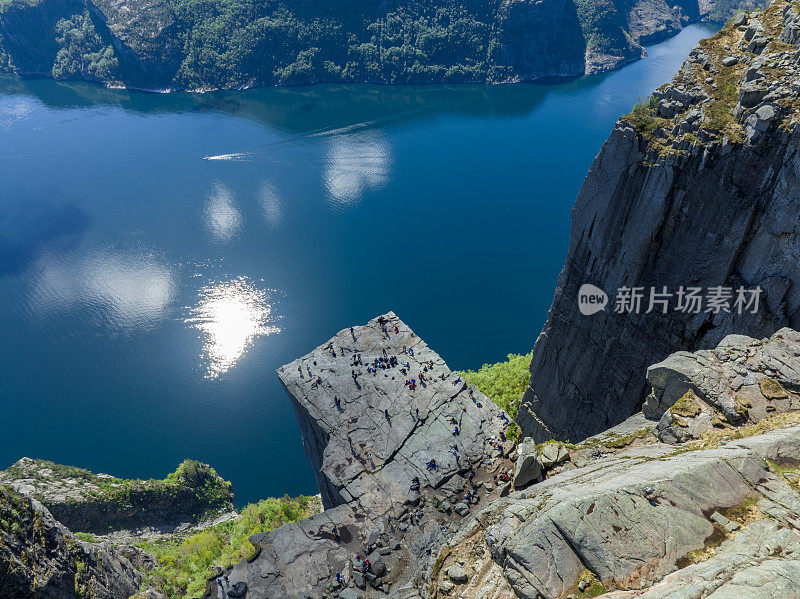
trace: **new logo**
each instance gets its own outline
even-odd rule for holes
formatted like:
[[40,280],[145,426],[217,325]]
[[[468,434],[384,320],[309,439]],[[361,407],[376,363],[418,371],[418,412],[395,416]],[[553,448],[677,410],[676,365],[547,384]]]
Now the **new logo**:
[[581,313],[586,316],[592,315],[600,311],[604,310],[608,302],[608,295],[601,289],[591,284],[584,284],[579,288],[578,299],[578,306]]

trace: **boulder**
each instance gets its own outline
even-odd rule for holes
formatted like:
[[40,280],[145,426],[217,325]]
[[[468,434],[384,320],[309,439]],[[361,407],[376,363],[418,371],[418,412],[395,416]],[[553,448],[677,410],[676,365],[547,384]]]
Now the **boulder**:
[[530,437],[525,439],[518,447],[518,456],[516,464],[516,468],[513,480],[513,485],[517,488],[522,487],[539,478],[541,474],[542,466],[535,441]]
[[739,103],[743,106],[748,108],[756,105],[762,101],[769,91],[769,88],[760,84],[756,81],[748,81],[741,86],[739,93]]
[[384,577],[387,573],[387,566],[383,558],[380,554],[371,554],[369,558],[372,571],[377,578]]
[[456,564],[451,566],[447,570],[447,575],[450,580],[451,581],[456,584],[463,584],[467,583],[468,579],[468,574],[462,566]]
[[565,446],[559,442],[549,442],[541,445],[540,458],[540,462],[543,468],[550,468],[560,463],[569,459],[569,454]]

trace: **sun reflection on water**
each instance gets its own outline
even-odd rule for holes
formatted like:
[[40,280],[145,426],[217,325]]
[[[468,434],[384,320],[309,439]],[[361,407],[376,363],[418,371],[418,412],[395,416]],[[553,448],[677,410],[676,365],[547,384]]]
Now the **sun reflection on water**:
[[207,365],[206,378],[217,378],[230,370],[253,343],[257,337],[278,333],[281,329],[273,324],[274,320],[269,294],[265,291],[257,288],[243,276],[230,281],[214,283],[200,290],[198,305],[189,309],[189,316],[185,322],[200,331],[203,338],[203,352]]

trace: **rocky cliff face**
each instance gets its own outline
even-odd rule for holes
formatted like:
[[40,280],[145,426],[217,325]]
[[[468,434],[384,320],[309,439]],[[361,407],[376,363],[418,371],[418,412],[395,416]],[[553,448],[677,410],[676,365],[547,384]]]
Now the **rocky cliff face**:
[[[759,15],[735,19],[693,51],[675,79],[618,122],[588,173],[573,210],[570,247],[544,330],[535,344],[530,385],[517,418],[524,432],[539,439],[586,437],[626,418],[637,410],[647,390],[646,368],[676,350],[712,346],[732,332],[764,337],[787,325],[797,327],[800,314],[798,204],[800,200],[797,115],[800,68],[796,58],[800,27],[798,9],[791,3],[777,1]],[[725,312],[703,302],[699,312],[686,302],[680,310],[678,291],[699,288],[704,302],[714,286],[733,289]],[[578,291],[585,282],[603,289],[610,298],[606,309],[588,317],[579,313]],[[615,297],[621,288],[639,288],[643,296],[638,313],[616,313]],[[736,289],[762,289],[758,311],[735,309]],[[657,303],[649,314],[650,290],[672,293],[666,314]]]
[[233,494],[230,483],[223,480],[209,465],[188,459],[164,480],[125,480],[105,474],[96,474],[81,468],[60,465],[47,461],[22,458],[9,468],[0,472],[0,483],[9,485],[17,491],[42,503],[57,520],[72,531],[104,534],[110,531],[151,529],[168,532],[187,527],[233,510]]
[[[644,408],[651,421],[640,413],[613,428],[577,444],[524,440],[518,447],[503,438],[508,417],[479,392],[469,387],[406,325],[390,312],[361,326],[343,330],[324,345],[279,370],[304,432],[304,442],[329,506],[324,512],[251,538],[259,554],[221,572],[208,583],[206,596],[222,599],[337,599],[465,597],[471,599],[584,599],[601,595],[614,598],[669,599],[762,597],[796,599],[800,581],[800,401],[797,384],[800,367],[800,334],[787,328],[760,340],[738,335],[726,337],[713,351],[679,352],[647,370],[654,389]],[[149,588],[137,593],[143,579],[138,567],[152,568],[152,558],[112,537],[85,543],[53,518],[44,505],[0,484],[0,598],[160,598]],[[81,492],[80,470],[24,460],[13,470],[27,473],[14,484],[27,493],[44,495],[51,501]],[[104,485],[93,474],[84,491]]]
[[[260,550],[257,560],[237,565],[213,587],[221,598],[238,584],[253,597],[319,597],[332,588],[339,592],[388,591],[415,596],[427,569],[450,531],[472,511],[510,487],[505,473],[499,485],[494,477],[512,467],[507,457],[514,445],[502,438],[510,418],[478,391],[468,386],[404,323],[390,312],[362,326],[346,329],[309,354],[281,368],[278,373],[295,407],[307,454],[316,472],[326,510],[321,514],[250,539]],[[337,582],[336,573],[344,575],[348,584]],[[363,569],[359,557],[372,565]],[[349,585],[358,591],[344,590]]]
[[139,591],[141,576],[128,559],[108,543],[96,544],[83,542],[52,517],[48,510],[37,501],[23,496],[7,485],[0,485],[0,597],[18,599],[93,597],[100,599],[120,599],[130,597]]
[[258,85],[306,84],[320,82],[353,82],[406,83],[531,81],[544,78],[576,76],[611,69],[644,56],[641,43],[672,35],[688,23],[704,18],[728,16],[738,7],[751,7],[756,0],[734,0],[722,3],[686,0],[671,5],[661,0],[492,0],[423,2],[415,0],[321,3],[317,1],[285,0],[278,2],[215,2],[212,7],[199,0],[149,0],[143,3],[126,0],[3,0],[0,4],[0,71],[95,81],[116,86],[167,89],[236,89]]
[[[363,326],[346,329],[306,356],[278,371],[297,411],[309,458],[317,469],[328,509],[322,514],[250,539],[261,551],[256,559],[238,564],[209,585],[215,597],[279,598],[462,597],[485,599],[595,597],[689,598],[701,596],[794,598],[800,585],[800,473],[800,396],[788,389],[800,370],[800,334],[787,329],[764,341],[736,335],[725,339],[714,352],[678,353],[649,370],[654,390],[646,411],[660,423],[638,414],[618,426],[577,444],[523,442],[517,449],[502,439],[505,416],[478,392],[467,388],[423,341],[391,312]],[[682,419],[686,392],[697,393],[698,411],[712,417]],[[736,412],[738,395],[749,398],[748,414]],[[422,370],[424,386],[411,387],[405,383]],[[682,436],[663,433],[668,428],[692,431]],[[497,478],[512,471],[514,485]]]

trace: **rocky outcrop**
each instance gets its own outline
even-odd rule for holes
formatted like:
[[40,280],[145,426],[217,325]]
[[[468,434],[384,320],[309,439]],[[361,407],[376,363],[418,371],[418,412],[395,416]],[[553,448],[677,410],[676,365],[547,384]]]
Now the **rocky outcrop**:
[[[407,599],[452,596],[488,599],[591,597],[606,591],[613,597],[689,598],[698,587],[708,596],[732,597],[744,588],[777,599],[792,599],[800,571],[794,553],[800,540],[800,412],[787,400],[784,412],[736,419],[699,440],[685,439],[681,448],[659,441],[657,424],[640,414],[578,444],[526,440],[517,448],[502,440],[506,416],[477,391],[469,388],[392,312],[359,327],[344,330],[311,353],[278,370],[295,408],[310,461],[315,465],[328,509],[323,513],[251,539],[261,552],[253,561],[239,563],[212,582],[209,591],[221,599],[233,591],[251,599],[292,597],[349,599],[388,596]],[[767,341],[732,336],[716,349],[716,364],[693,355],[703,382],[736,369],[751,373],[710,387],[721,399],[723,386],[762,389],[767,376],[788,386],[800,348],[800,334],[786,329]],[[681,393],[676,381],[690,378],[661,364],[649,370],[655,386],[648,411],[670,412],[671,393]],[[782,572],[781,584],[770,584],[765,572]],[[510,458],[517,461],[514,486]],[[725,414],[726,400],[718,399],[720,413]],[[693,354],[678,354],[665,364]]]
[[745,336],[735,335],[728,336],[713,350],[702,350],[694,353],[680,352],[649,368],[646,374],[653,388],[643,407],[644,415],[653,418],[659,418],[658,435],[663,442],[680,442],[701,437],[703,433],[713,428],[720,429],[744,423],[757,423],[769,416],[800,410],[800,396],[796,392],[800,387],[800,334],[785,327],[768,339],[756,340]]
[[[764,338],[784,326],[797,326],[800,315],[800,272],[796,258],[800,241],[797,220],[800,134],[796,128],[800,69],[796,60],[799,15],[793,4],[777,1],[760,14],[737,18],[694,50],[675,78],[619,121],[591,167],[573,209],[570,245],[546,324],[534,347],[530,384],[517,417],[524,433],[541,441],[552,437],[577,440],[600,431],[637,412],[647,391],[646,368],[678,349],[691,350],[715,345],[731,332]],[[610,297],[606,309],[589,316],[581,315],[578,304],[579,289],[585,284],[592,284]],[[642,295],[637,312],[619,312],[617,298],[626,288]],[[762,290],[758,307],[735,304],[739,290]],[[731,294],[726,305],[717,309],[707,299],[716,287]],[[698,288],[703,305],[696,311],[686,298],[690,288]],[[664,314],[660,303],[650,304],[651,292],[671,294]]]
[[191,526],[233,510],[233,493],[230,482],[225,481],[209,466],[193,460],[186,460],[164,480],[131,480],[121,479],[105,474],[96,474],[81,468],[59,465],[48,461],[22,458],[9,468],[0,473],[0,483],[8,484],[18,492],[42,502],[57,520],[72,531],[100,534],[123,530],[132,532],[148,530],[168,533]]
[[[261,552],[255,561],[237,565],[215,584],[220,598],[229,584],[245,583],[250,597],[316,597],[344,590],[335,575],[341,573],[357,594],[388,591],[413,595],[424,586],[425,574],[448,536],[470,513],[501,493],[501,487],[508,484],[512,444],[503,438],[510,418],[479,391],[468,385],[402,321],[390,312],[356,328],[346,329],[309,354],[279,369],[279,375],[295,408],[307,455],[315,470],[326,509],[324,513],[251,539]],[[366,568],[361,560],[370,560]]]
[[645,55],[641,44],[678,33],[689,22],[711,17],[730,16],[737,7],[751,8],[756,0],[730,0],[725,2],[642,0],[623,2],[615,0],[493,0],[420,2],[416,0],[366,1],[331,5],[314,0],[285,0],[278,2],[207,3],[166,0],[63,0],[8,0],[0,6],[0,71],[95,81],[109,85],[156,89],[238,89],[260,85],[291,85],[324,82],[433,83],[534,81],[542,78],[571,77],[615,68]]
[[54,519],[47,509],[37,501],[23,496],[7,485],[0,485],[0,597],[19,599],[93,597],[99,599],[126,599],[138,592],[142,578],[131,562],[109,543],[88,543],[79,539]]
[[[782,477],[769,471],[763,459],[775,459],[780,447],[782,455],[800,450],[796,440],[800,429],[796,427],[776,433],[766,441],[746,440],[720,448],[675,455],[666,445],[655,445],[629,450],[553,477],[513,497],[495,501],[476,517],[487,523],[486,542],[512,588],[521,597],[562,597],[574,592],[584,570],[589,570],[606,589],[643,589],[653,585],[694,557],[719,533],[711,514],[763,500],[767,509],[783,510],[782,526],[791,528],[792,543],[798,540],[797,518],[800,496]],[[792,589],[776,596],[791,597]],[[747,565],[738,561],[735,570]],[[712,583],[721,587],[722,579]]]

